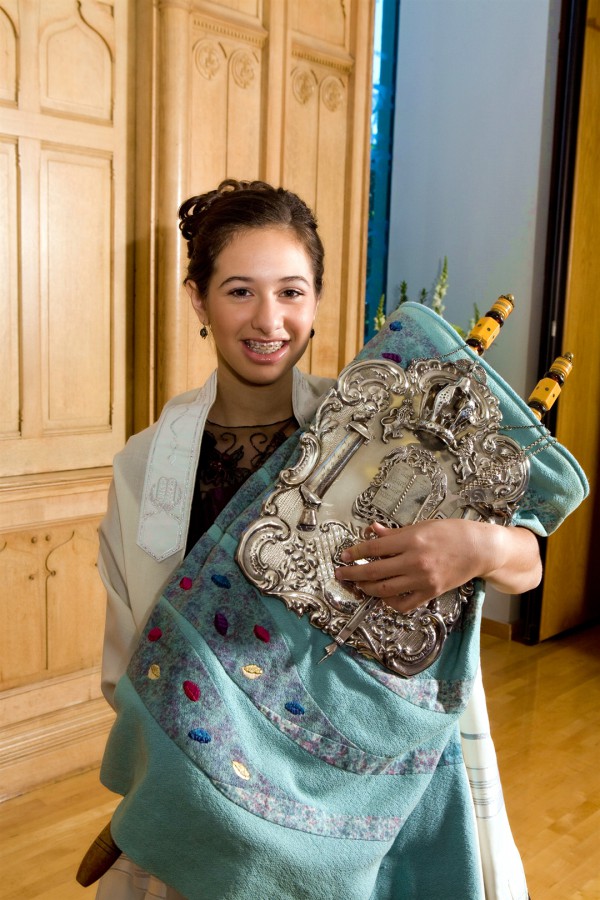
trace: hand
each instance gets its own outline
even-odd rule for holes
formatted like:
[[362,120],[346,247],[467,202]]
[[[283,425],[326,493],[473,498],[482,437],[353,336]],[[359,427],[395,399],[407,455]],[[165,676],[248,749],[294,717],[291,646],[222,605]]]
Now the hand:
[[349,563],[364,559],[373,560],[359,565],[338,567],[334,572],[337,579],[357,584],[365,594],[380,597],[389,605],[404,613],[424,605],[432,599],[477,577],[485,578],[496,587],[509,593],[518,593],[536,585],[542,573],[536,537],[529,530],[458,519],[425,521],[401,528],[387,528],[376,522],[369,527],[375,537],[351,547],[340,556],[342,560]]

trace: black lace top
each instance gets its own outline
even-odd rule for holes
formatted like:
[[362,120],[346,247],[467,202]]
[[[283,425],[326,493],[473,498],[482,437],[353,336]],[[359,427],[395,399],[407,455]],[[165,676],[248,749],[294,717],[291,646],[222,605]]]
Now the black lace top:
[[187,554],[250,475],[263,465],[277,448],[299,427],[293,416],[285,420],[265,425],[226,427],[207,420],[202,441],[191,510],[191,514],[186,547]]

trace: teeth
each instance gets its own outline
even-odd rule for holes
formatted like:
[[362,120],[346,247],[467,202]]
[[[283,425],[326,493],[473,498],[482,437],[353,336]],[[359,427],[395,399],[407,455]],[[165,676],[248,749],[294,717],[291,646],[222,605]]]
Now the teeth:
[[245,342],[247,346],[255,352],[265,354],[273,353],[280,349],[284,345],[284,341],[261,342],[257,341],[247,340]]

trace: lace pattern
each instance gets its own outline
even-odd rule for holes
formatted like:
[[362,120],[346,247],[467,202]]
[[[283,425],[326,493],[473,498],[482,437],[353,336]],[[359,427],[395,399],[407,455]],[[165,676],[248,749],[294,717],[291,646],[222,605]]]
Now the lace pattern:
[[203,436],[191,510],[190,524],[186,546],[186,556],[192,548],[247,479],[268,460],[273,453],[299,426],[292,415],[286,420],[262,425],[226,427],[207,420]]

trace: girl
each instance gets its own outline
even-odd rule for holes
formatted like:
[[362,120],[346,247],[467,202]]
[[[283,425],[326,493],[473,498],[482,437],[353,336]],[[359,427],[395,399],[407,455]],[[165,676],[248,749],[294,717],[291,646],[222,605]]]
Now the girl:
[[[451,675],[436,681],[436,703],[408,696],[418,682],[389,676],[383,681],[345,652],[317,671],[311,663],[317,631],[288,613],[278,600],[262,597],[239,579],[228,549],[241,510],[257,496],[289,456],[287,439],[308,423],[332,381],[301,373],[295,366],[311,340],[323,284],[323,250],[312,213],[296,195],[261,182],[228,182],[181,205],[180,228],[188,246],[189,266],[185,283],[205,339],[210,333],[217,351],[217,369],[203,387],[169,401],[158,423],[132,438],[116,459],[108,512],[101,528],[100,571],[108,592],[102,690],[118,713],[103,765],[102,781],[126,797],[110,827],[124,853],[99,884],[100,900],[127,898],[357,898],[484,898],[482,864],[455,722],[477,677],[472,666],[459,702],[441,700],[441,684],[459,684]],[[481,578],[505,592],[520,593],[537,585],[542,575],[537,540],[529,529],[450,519],[391,530],[376,525],[367,551],[373,562],[337,573],[404,612],[474,578]],[[522,871],[500,804],[496,814],[502,873],[489,863],[486,897],[527,897]],[[351,560],[367,554],[364,544],[351,550]],[[493,747],[487,776],[497,777]],[[180,735],[170,717],[181,723],[192,709]],[[170,639],[174,657],[160,656]]]

